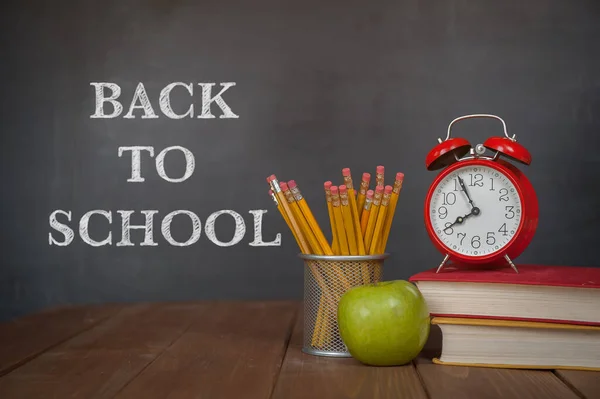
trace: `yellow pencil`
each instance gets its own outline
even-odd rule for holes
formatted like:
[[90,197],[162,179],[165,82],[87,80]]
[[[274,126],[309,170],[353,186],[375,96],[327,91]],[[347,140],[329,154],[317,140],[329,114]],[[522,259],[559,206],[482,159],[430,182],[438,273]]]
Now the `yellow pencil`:
[[360,221],[362,217],[362,213],[364,209],[364,204],[366,200],[366,194],[368,190],[371,177],[370,173],[364,172],[362,178],[358,192],[357,203],[358,218]]
[[[319,240],[310,226],[308,219],[311,216],[317,228],[321,235],[323,234],[312,214],[293,179],[287,183],[287,187],[294,185],[288,191],[294,194],[293,198],[298,206],[298,211],[301,215],[297,218],[301,220],[301,224],[307,231],[306,235],[309,237],[309,242],[313,245],[318,245],[322,252],[317,255],[322,255],[333,256],[334,254],[323,235],[322,240]],[[324,270],[329,275],[333,272],[337,275],[337,279],[342,285],[344,289],[348,289],[352,286],[347,278],[346,278],[341,269],[336,268],[333,270]],[[326,247],[319,246],[323,240]],[[336,229],[337,227],[337,219],[336,221]],[[333,291],[334,295],[337,291]]]
[[324,183],[324,187],[326,199],[328,213],[332,235],[332,250],[335,255],[340,255],[340,249],[336,230],[335,225],[335,221],[331,201],[331,195],[330,188],[332,184],[331,180]]
[[[362,232],[357,212],[355,212],[353,216],[348,210],[353,208],[352,201],[355,197],[350,192],[346,185],[341,185],[339,188],[341,202],[341,206],[344,222],[344,224],[348,239],[350,252],[351,255],[365,255],[366,251],[364,246]],[[361,263],[360,267],[362,278],[362,284],[366,284],[370,283],[370,272],[367,264]],[[351,184],[352,182],[350,170],[347,168],[343,170],[344,180]],[[354,245],[355,241],[358,245]],[[348,202],[348,196],[350,199]]]
[[289,218],[285,212],[284,212],[282,207],[279,203],[277,199],[272,190],[269,190],[269,193],[277,207],[278,210],[282,216],[286,223],[288,227],[291,231],[295,239],[299,246],[299,240],[295,232],[292,228]]
[[320,227],[310,209],[306,201],[302,195],[299,188],[294,180],[288,182],[289,188],[293,195],[301,210],[309,225],[311,230],[319,244],[321,248],[324,255],[333,256],[334,254],[331,248]]
[[323,251],[311,229],[305,217],[302,213],[300,208],[286,182],[281,182],[280,186],[284,194],[289,206],[301,229],[302,233],[306,239],[311,249],[313,254],[320,255],[324,255]]
[[336,229],[340,247],[340,251],[341,255],[349,255],[349,250],[348,243],[344,227],[343,218],[340,207],[341,203],[340,202],[339,190],[337,186],[331,186],[330,190],[332,198],[332,205],[335,221]]
[[385,170],[384,166],[380,166],[382,165],[376,167],[376,186],[380,186],[383,187],[384,185],[384,174]]
[[347,187],[344,185],[340,185],[339,188],[340,203],[341,205],[340,207],[347,239],[348,240],[349,254],[353,256],[357,256],[358,254],[357,244],[355,236],[354,226],[351,213],[351,207],[349,203],[349,196]]
[[[338,186],[330,186],[332,210],[335,220],[335,226],[340,247],[340,255],[348,255],[349,253],[348,243],[345,231],[341,209],[341,203]],[[333,277],[330,279],[341,284],[341,290],[334,289],[333,293],[339,292],[343,292],[349,289],[351,286],[350,282],[342,269],[338,267],[333,267],[333,270],[328,270],[335,272],[337,276],[337,279]],[[331,314],[337,314],[334,310]]]
[[372,200],[373,200],[374,192],[373,190],[368,190],[367,193],[364,206],[363,207],[363,212],[361,216],[361,232],[364,238],[366,231],[371,210]]
[[[366,250],[361,232],[360,225],[360,220],[358,216],[357,205],[357,201],[354,188],[353,187],[351,172],[349,168],[343,168],[342,173],[345,184],[349,201],[350,214],[351,218],[353,231],[352,238],[354,239],[358,253],[358,255],[366,255]],[[350,235],[348,234],[348,238],[350,241]],[[340,188],[341,191],[341,185]]]
[[400,192],[403,184],[404,174],[400,172],[397,172],[391,196],[390,197],[390,202],[388,206],[388,210],[386,216],[386,221],[384,225],[384,234],[382,238],[381,243],[379,250],[380,253],[384,253],[387,246],[387,243],[391,229],[392,224]]
[[326,307],[331,306],[325,295],[321,295],[318,306],[316,319],[311,342],[313,346],[322,347],[325,343],[326,332],[329,321],[325,316],[326,312]]
[[370,246],[369,253],[371,255],[377,254],[380,246],[380,242],[384,225],[386,219],[386,215],[388,208],[390,198],[393,188],[389,185],[385,186],[385,187],[378,213],[377,219],[375,227],[372,241]]
[[370,248],[374,232],[380,205],[384,189],[384,186],[376,186],[374,197],[372,204],[366,231],[365,236],[365,247]]
[[[286,214],[292,228],[299,240],[301,252],[305,254],[310,254],[310,248],[302,233],[299,225],[295,218],[286,198],[275,175],[271,175],[266,179],[283,210],[283,214]],[[322,292],[328,292],[328,287],[323,277],[315,267],[311,267],[311,272]],[[311,340],[313,345],[319,345],[321,336],[326,327],[321,325],[322,323],[326,323],[326,320],[315,326]],[[329,305],[329,301],[322,295],[319,301],[319,308],[318,312],[323,312],[323,307]]]
[[282,208],[284,212],[287,216],[294,232],[299,241],[300,251],[305,254],[311,254],[310,247],[306,239],[302,233],[301,229],[289,206],[284,194],[275,175],[272,175],[267,178],[267,182],[269,183],[274,194]]

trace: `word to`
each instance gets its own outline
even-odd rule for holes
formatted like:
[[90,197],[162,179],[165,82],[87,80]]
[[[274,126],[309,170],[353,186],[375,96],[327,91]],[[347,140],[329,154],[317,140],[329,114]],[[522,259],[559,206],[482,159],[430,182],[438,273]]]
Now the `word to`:
[[[164,149],[155,157],[155,166],[158,174],[163,180],[174,183],[178,183],[186,180],[193,174],[195,167],[195,158],[192,152],[186,148],[179,146],[172,146]],[[150,146],[130,146],[126,147],[118,147],[118,157],[122,157],[124,152],[131,151],[131,178],[127,179],[127,182],[144,182],[145,180],[141,175],[141,151],[147,151],[150,157],[154,157],[154,147]],[[167,176],[164,165],[165,157],[169,152],[174,150],[180,151],[184,155],[186,166],[185,171],[183,176],[179,178],[172,178]]]

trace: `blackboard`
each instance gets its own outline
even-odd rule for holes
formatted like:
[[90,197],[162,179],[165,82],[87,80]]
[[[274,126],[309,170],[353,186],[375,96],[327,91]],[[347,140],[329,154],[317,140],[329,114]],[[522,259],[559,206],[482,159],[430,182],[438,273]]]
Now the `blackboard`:
[[[303,266],[293,239],[267,193],[266,177],[274,173],[283,180],[296,179],[318,220],[326,226],[327,217],[322,182],[341,178],[341,168],[350,167],[356,177],[383,164],[389,172],[404,171],[406,178],[392,229],[385,279],[408,278],[411,274],[438,265],[442,258],[426,235],[422,215],[426,191],[437,173],[425,171],[425,156],[455,116],[487,112],[503,117],[509,129],[532,154],[532,166],[523,168],[539,195],[540,219],[537,235],[517,262],[596,266],[600,199],[596,186],[600,178],[600,113],[600,6],[594,1],[409,0],[374,2],[340,1],[95,1],[72,2],[9,2],[2,9],[2,126],[2,264],[0,274],[0,316],[4,319],[56,304],[220,298],[235,299],[301,298]],[[197,115],[201,113],[201,84],[214,83],[213,96],[225,82],[236,82],[222,96],[237,118],[220,118],[223,110],[214,102],[210,109],[215,118],[168,118],[159,111],[160,91],[174,81],[193,85],[193,97],[182,85],[173,89],[171,103],[174,112],[185,113],[193,103]],[[195,245],[171,246],[160,233],[160,222],[170,211],[193,211],[202,222],[202,233]],[[247,230],[239,243],[222,248],[209,240],[204,230],[208,216],[222,210],[233,210],[243,218]],[[167,147],[180,146],[194,154],[195,168],[189,179],[175,184],[160,177],[155,167],[156,156]],[[124,111],[116,118],[93,118],[95,103],[93,82],[109,82],[120,86]],[[144,223],[143,210],[157,210],[154,229],[156,246],[142,246],[144,231],[131,231],[132,246],[116,246],[121,239],[121,211],[132,211],[131,224]],[[49,233],[63,239],[48,223],[55,210],[71,211],[74,240],[67,246],[49,245]],[[91,209],[112,212],[112,224],[97,214],[90,219],[89,235],[100,241],[112,232],[112,245],[93,247],[82,242],[77,230],[80,218]],[[455,131],[475,144],[502,132],[494,122],[472,120]],[[119,146],[152,146],[155,158],[142,154],[143,183],[131,183],[131,153],[118,154]],[[124,118],[138,84],[142,83],[158,118],[141,119],[142,109],[133,110],[134,118]],[[165,157],[165,172],[172,177],[182,177],[186,168],[182,151],[172,150]],[[249,211],[262,209],[262,235],[265,241],[281,240],[279,246],[252,246],[254,217]],[[186,241],[192,230],[189,217],[175,217],[171,226],[173,240]],[[235,225],[232,216],[220,216],[214,226],[217,239],[230,241]]]

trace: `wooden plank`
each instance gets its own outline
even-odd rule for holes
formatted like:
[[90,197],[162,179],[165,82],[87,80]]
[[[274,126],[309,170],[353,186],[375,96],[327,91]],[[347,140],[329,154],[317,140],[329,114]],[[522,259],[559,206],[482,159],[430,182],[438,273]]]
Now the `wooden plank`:
[[209,302],[203,302],[195,303],[171,303],[141,304],[131,305],[124,309],[115,317],[107,322],[97,326],[86,334],[82,334],[65,343],[61,350],[81,349],[124,350],[138,350],[150,353],[160,352],[174,341],[197,319],[213,305]]
[[600,372],[594,371],[559,370],[554,371],[558,377],[574,390],[578,392],[583,397],[590,399],[597,398],[600,394]]
[[503,369],[438,365],[432,363],[429,357],[421,356],[416,359],[417,369],[431,399],[466,399],[470,398],[503,399],[578,399],[577,395],[554,375],[551,371]]
[[416,371],[412,364],[398,367],[378,367],[366,366],[351,358],[331,358],[308,355],[302,352],[302,340],[303,322],[302,315],[299,311],[299,316],[295,324],[294,330],[272,398],[281,399],[308,398],[325,398],[329,399],[344,398],[366,398],[370,399],[389,398],[400,398],[423,399],[427,398]]
[[113,306],[101,306],[71,307],[50,309],[34,314],[22,317],[12,321],[0,324],[0,376],[5,374],[35,357],[46,350],[90,328],[118,312],[121,307],[117,305]]
[[288,341],[298,303],[284,302],[222,302],[213,307],[170,347],[135,379],[120,392],[117,398],[175,398],[179,399],[192,398],[237,398],[252,399],[269,397],[278,374]]
[[[44,353],[0,379],[0,397],[41,397],[56,398],[79,397],[88,399],[111,398],[159,355],[164,349],[175,341],[209,306],[200,304],[175,304],[148,304],[132,305],[124,308],[110,319]],[[48,327],[55,323],[50,320]]]
[[156,355],[132,351],[128,352],[118,350],[107,351],[93,350],[88,352],[75,351],[47,353],[0,379],[0,398],[83,398],[88,399],[111,398],[128,382],[138,374]]

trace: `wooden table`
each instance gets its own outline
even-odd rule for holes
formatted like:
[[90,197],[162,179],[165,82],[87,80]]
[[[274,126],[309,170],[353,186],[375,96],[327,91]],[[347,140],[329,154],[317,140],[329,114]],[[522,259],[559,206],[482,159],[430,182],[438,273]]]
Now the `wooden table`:
[[72,307],[45,311],[0,325],[0,398],[82,398],[87,399],[110,398],[208,398],[212,399],[297,398],[414,398],[475,399],[494,398],[600,398],[600,373],[571,371],[547,371],[490,369],[433,365],[426,354],[419,356],[412,364],[399,367],[371,367],[362,365],[353,359],[314,357],[301,352],[302,330],[301,308],[297,302],[192,302]]

